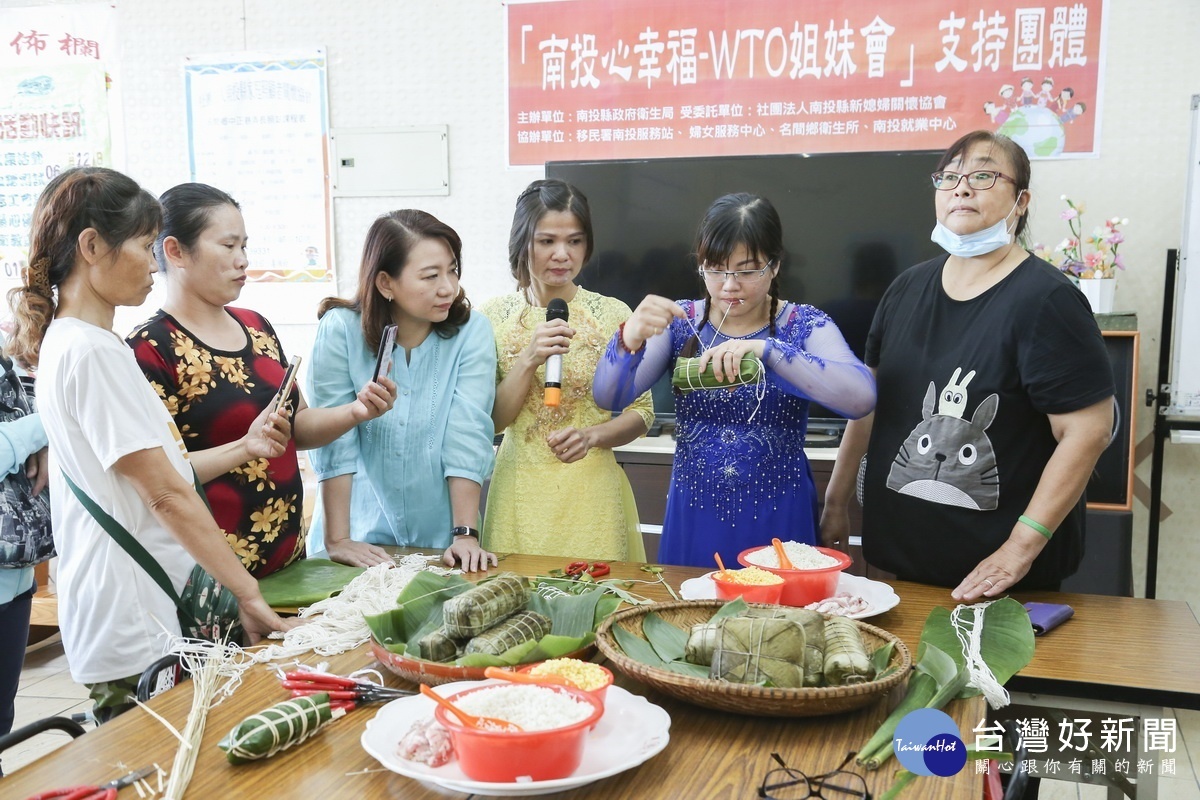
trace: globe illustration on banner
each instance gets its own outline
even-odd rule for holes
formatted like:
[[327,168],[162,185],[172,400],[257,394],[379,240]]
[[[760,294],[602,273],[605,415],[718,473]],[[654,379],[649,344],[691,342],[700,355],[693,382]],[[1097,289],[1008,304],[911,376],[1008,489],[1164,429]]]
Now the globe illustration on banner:
[[1047,107],[1035,105],[1015,107],[997,132],[1011,138],[1018,144],[1032,157],[1042,158],[1058,156],[1063,152],[1066,142],[1066,132],[1063,124],[1056,113]]

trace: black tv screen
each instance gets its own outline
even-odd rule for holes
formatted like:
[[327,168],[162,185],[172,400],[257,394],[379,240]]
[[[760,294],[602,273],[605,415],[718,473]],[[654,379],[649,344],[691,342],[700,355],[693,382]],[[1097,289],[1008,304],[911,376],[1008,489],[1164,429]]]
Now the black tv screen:
[[[935,222],[931,179],[938,152],[907,152],[585,162],[549,162],[546,174],[577,186],[589,199],[594,226],[595,252],[578,279],[581,286],[622,300],[633,308],[650,292],[674,299],[703,297],[694,251],[695,232],[706,209],[717,197],[732,192],[748,192],[768,197],[782,216],[786,253],[780,274],[781,299],[812,304],[830,314],[860,359],[877,302],[890,281],[902,270],[942,252],[928,238]],[[834,412],[814,404],[810,410],[810,431],[836,427],[842,422]],[[654,391],[656,414],[673,414],[673,397],[665,380]]]

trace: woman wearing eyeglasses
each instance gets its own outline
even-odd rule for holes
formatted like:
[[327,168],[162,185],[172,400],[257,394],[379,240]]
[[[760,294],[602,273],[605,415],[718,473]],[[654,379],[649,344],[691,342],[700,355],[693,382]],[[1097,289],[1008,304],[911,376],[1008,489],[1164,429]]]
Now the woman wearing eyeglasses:
[[[704,299],[674,301],[655,295],[647,296],[610,341],[596,372],[593,394],[601,408],[622,408],[656,382],[681,357],[697,355],[701,372],[710,369],[720,388],[676,393],[677,443],[658,559],[661,563],[700,566],[712,565],[714,551],[731,564],[740,551],[776,537],[815,544],[817,527],[815,490],[811,470],[803,449],[810,399],[854,419],[870,412],[875,400],[875,384],[868,370],[855,358],[832,319],[816,308],[779,299],[777,279],[784,254],[781,221],[768,199],[744,193],[719,197],[708,210],[698,232],[696,249],[705,291]],[[761,361],[763,380],[742,384],[738,366],[746,353]]]
[[864,510],[863,543],[866,561],[905,579],[953,587],[954,599],[970,601],[1019,589],[1054,589],[1076,569],[1082,554],[1083,492],[1097,459],[1109,441],[1113,423],[1113,381],[1102,338],[1084,296],[1054,267],[1031,255],[1016,242],[1027,222],[1031,170],[1027,154],[1009,138],[979,130],[956,141],[942,156],[933,175],[936,222],[932,237],[948,254],[910,268],[892,283],[878,306],[864,355],[878,382],[878,403],[873,414],[848,424],[827,492],[821,527],[824,544],[845,547],[850,530],[847,508],[857,481]]

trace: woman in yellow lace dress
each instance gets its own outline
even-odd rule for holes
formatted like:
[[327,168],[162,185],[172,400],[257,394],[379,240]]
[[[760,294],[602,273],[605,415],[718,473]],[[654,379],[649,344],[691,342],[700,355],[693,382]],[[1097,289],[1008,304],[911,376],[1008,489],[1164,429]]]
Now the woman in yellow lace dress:
[[[591,392],[592,377],[610,337],[632,312],[623,302],[578,287],[574,281],[593,251],[591,216],[584,194],[558,180],[538,180],[518,197],[510,239],[508,260],[519,291],[490,301],[482,309],[493,325],[497,346],[497,392],[492,416],[497,431],[504,432],[488,494],[482,545],[492,551],[552,555],[591,560],[645,560],[636,507],[630,484],[611,450],[644,434],[654,417],[649,392],[617,416],[597,406]],[[559,406],[547,406],[544,401],[545,363],[552,354],[562,356],[562,394]],[[569,320],[546,320],[546,306],[555,297],[568,303]]]

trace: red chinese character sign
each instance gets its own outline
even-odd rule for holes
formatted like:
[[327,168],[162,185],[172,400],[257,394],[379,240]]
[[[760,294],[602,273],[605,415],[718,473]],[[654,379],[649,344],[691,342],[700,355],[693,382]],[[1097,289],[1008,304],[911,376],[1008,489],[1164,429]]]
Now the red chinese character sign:
[[1033,158],[1096,156],[1105,0],[1068,0],[1040,5],[1022,0],[907,0],[903,2],[848,0],[802,3],[779,0],[737,4],[716,0],[571,0],[508,5],[508,150],[512,166],[561,160],[943,149],[960,133],[981,128],[996,129],[1020,142]]
[[26,261],[34,203],[48,181],[67,168],[92,165],[112,166],[114,155],[112,110],[119,109],[119,80],[114,79],[118,53],[115,9],[109,4],[0,9],[0,235],[0,295],[17,284]]

